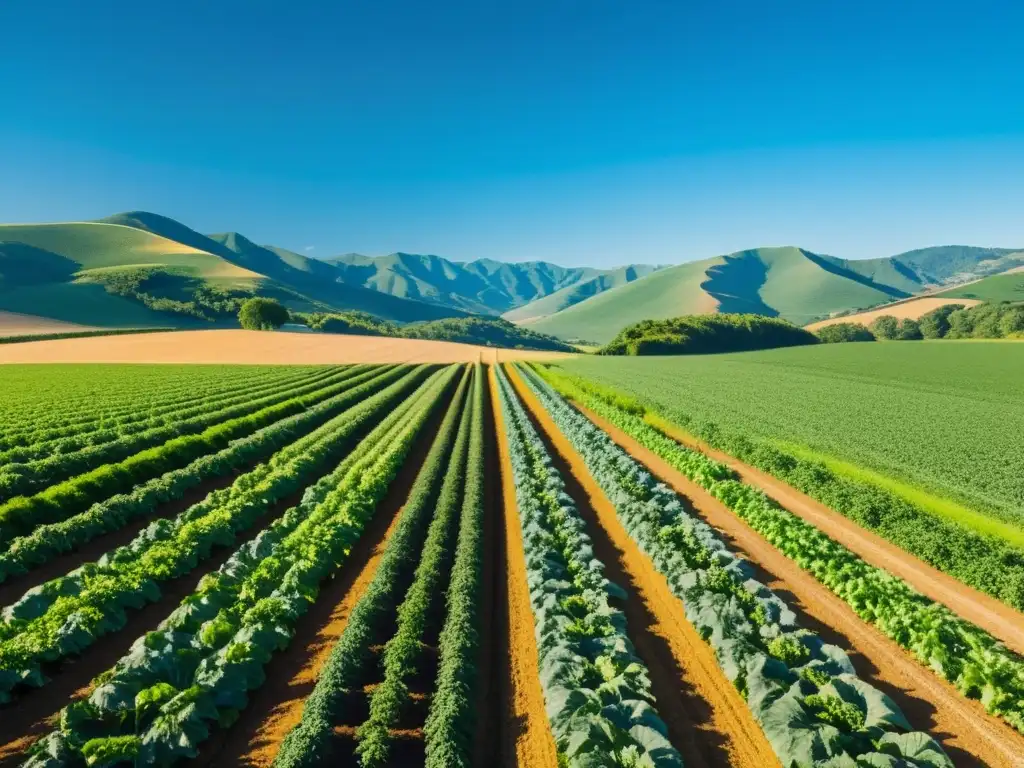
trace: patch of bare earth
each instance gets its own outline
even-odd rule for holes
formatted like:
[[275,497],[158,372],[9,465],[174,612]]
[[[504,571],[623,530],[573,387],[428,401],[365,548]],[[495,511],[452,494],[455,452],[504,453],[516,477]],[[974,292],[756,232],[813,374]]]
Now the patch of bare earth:
[[974,299],[929,297],[909,299],[889,304],[866,311],[841,317],[837,317],[809,324],[806,328],[813,331],[825,327],[841,323],[855,323],[868,325],[880,316],[889,315],[900,319],[907,318],[916,320],[925,314],[946,305],[953,304],[961,304],[967,307],[974,306],[982,302]]
[[849,606],[750,528],[718,501],[654,453],[596,415],[580,407],[583,412],[652,473],[683,496],[693,510],[723,535],[733,551],[747,558],[756,569],[760,580],[785,599],[797,613],[802,625],[819,633],[826,640],[848,651],[860,676],[890,696],[902,709],[913,726],[935,736],[958,766],[990,766],[994,768],[1020,768],[1024,763],[1024,737],[999,720],[987,714],[978,702],[969,700],[909,656],[902,648],[857,616]]
[[563,353],[500,349],[452,342],[336,334],[234,330],[199,330],[38,341],[0,345],[0,363],[149,363],[254,364],[424,363],[495,362],[499,353],[502,360],[543,360],[563,358]]
[[771,747],[738,691],[721,672],[713,652],[685,617],[682,603],[675,597],[666,581],[623,528],[611,503],[589,472],[580,456],[554,424],[547,412],[514,371],[509,374],[566,483],[569,492],[588,525],[596,556],[605,563],[607,576],[626,590],[630,597],[619,606],[626,612],[628,633],[638,653],[648,667],[657,709],[668,728],[669,739],[682,755],[686,765],[711,767],[724,765],[758,768],[780,765]]
[[[507,560],[504,597],[507,607],[507,664],[505,678],[502,682],[503,726],[497,764],[505,768],[524,766],[531,768],[556,768],[558,764],[556,747],[548,723],[540,680],[533,614],[530,602],[524,554],[517,509],[516,495],[506,429],[500,408],[494,407],[494,413],[499,452],[503,505],[503,522]],[[490,370],[491,402],[499,403],[495,374]]]

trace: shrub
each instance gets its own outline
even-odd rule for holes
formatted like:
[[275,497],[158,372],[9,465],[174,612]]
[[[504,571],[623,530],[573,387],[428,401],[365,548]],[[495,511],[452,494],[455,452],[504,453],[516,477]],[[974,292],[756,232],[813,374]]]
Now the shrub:
[[272,330],[278,328],[289,320],[288,310],[276,300],[256,297],[243,302],[238,314],[238,318],[242,328],[253,330]]
[[882,315],[875,319],[870,325],[870,329],[877,339],[894,340],[898,338],[899,330],[899,322],[897,318],[891,315]]
[[834,343],[875,341],[875,335],[865,326],[859,323],[843,322],[821,328],[815,332],[819,340],[824,343]]
[[918,321],[923,338],[928,339],[944,338],[950,330],[949,316],[955,311],[965,309],[963,304],[949,304],[938,308],[921,316]]
[[598,352],[607,355],[655,355],[711,353],[753,350],[818,343],[818,339],[814,334],[781,319],[749,314],[724,314],[690,315],[661,320],[647,320],[626,327],[607,345]]
[[900,321],[897,332],[897,338],[900,340],[922,340],[923,336],[918,322],[911,318],[905,318]]

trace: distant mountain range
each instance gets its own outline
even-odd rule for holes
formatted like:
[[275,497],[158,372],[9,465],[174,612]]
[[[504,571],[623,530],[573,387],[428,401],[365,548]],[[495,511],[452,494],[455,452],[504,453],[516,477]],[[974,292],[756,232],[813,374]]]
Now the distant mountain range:
[[[1024,267],[1024,249],[940,246],[879,259],[845,260],[792,247],[756,249],[668,267],[631,263],[612,269],[564,267],[546,262],[507,263],[486,259],[460,263],[433,255],[398,253],[375,258],[352,253],[318,260],[276,246],[259,245],[236,232],[204,235],[166,216],[133,211],[98,221],[0,226],[0,310],[95,326],[183,325],[202,323],[201,313],[216,311],[223,299],[253,294],[274,296],[296,311],[360,310],[399,323],[479,314],[503,317],[550,335],[604,343],[628,323],[697,312],[740,311],[779,316],[799,324]],[[992,284],[999,296],[1013,296],[1018,283],[1003,281],[973,283],[974,294]]]

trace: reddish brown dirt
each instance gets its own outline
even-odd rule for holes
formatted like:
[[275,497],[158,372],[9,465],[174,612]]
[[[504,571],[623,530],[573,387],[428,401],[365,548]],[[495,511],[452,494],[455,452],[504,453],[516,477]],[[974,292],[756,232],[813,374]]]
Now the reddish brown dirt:
[[504,600],[507,606],[507,635],[508,661],[502,683],[503,726],[497,764],[505,768],[524,766],[531,768],[557,768],[558,762],[555,744],[548,724],[540,681],[533,615],[528,591],[525,558],[517,513],[516,495],[506,430],[498,403],[497,381],[493,369],[489,373],[491,399],[495,403],[494,414],[499,451],[504,515],[502,525],[505,534],[506,574]]
[[78,656],[63,660],[52,669],[43,669],[50,680],[43,688],[27,690],[0,710],[0,766],[14,764],[28,747],[52,728],[53,719],[62,707],[73,700],[85,697],[91,692],[91,682],[96,676],[110,668],[125,654],[136,639],[156,626],[177,607],[182,599],[194,591],[196,583],[206,574],[218,569],[241,544],[255,537],[265,525],[301,500],[302,490],[278,502],[259,522],[237,538],[235,546],[222,548],[209,559],[187,574],[160,585],[161,599],[129,614],[127,624],[121,629],[105,636]]
[[514,384],[529,412],[588,526],[597,557],[605,563],[607,576],[632,596],[621,606],[626,612],[628,633],[640,656],[648,666],[657,709],[668,728],[670,739],[688,766],[747,766],[754,768],[779,765],[772,748],[735,687],[722,674],[712,651],[686,619],[681,602],[673,595],[668,584],[621,526],[614,508],[587,469],[581,457],[555,425],[535,396],[527,390],[515,372],[511,372]]
[[914,727],[928,732],[939,740],[957,766],[990,766],[994,768],[1020,768],[1024,763],[1024,737],[999,720],[985,713],[978,702],[965,699],[950,685],[916,662],[900,647],[858,617],[849,606],[766,541],[718,501],[655,454],[593,413],[580,409],[616,442],[663,481],[683,496],[693,511],[723,534],[731,549],[749,560],[759,570],[758,578],[783,597],[798,614],[803,625],[818,632],[828,641],[848,650],[860,676],[886,693],[901,707]]
[[703,444],[663,419],[656,418],[656,425],[679,442],[699,450],[733,468],[743,481],[761,489],[787,510],[818,528],[869,563],[894,574],[931,599],[941,603],[966,620],[982,628],[1019,653],[1024,653],[1024,615],[992,597],[970,587],[924,562],[877,535],[860,527],[856,523],[770,475]]
[[197,761],[197,765],[271,766],[284,737],[300,720],[306,697],[311,693],[320,672],[345,628],[351,612],[371,582],[391,536],[399,521],[410,490],[430,448],[451,396],[451,390],[424,427],[370,523],[352,550],[347,561],[323,588],[310,611],[300,620],[288,649],[274,656],[266,668],[267,682],[252,694],[249,705],[231,729],[218,733],[204,745]]
[[451,342],[335,334],[225,330],[200,330],[26,342],[0,345],[0,363],[199,363],[222,364],[328,364],[351,363],[415,363],[494,362],[500,350],[502,360],[542,360],[566,357],[561,353],[508,350]]

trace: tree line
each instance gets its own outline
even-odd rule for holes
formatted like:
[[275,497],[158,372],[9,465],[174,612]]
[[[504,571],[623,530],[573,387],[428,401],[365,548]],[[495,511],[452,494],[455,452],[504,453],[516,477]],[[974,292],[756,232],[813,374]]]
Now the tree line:
[[882,340],[972,339],[1024,338],[1024,305],[1006,302],[980,304],[970,307],[960,304],[948,304],[926,313],[916,320],[912,318],[897,318],[892,315],[881,315],[867,326],[858,323],[846,322],[823,327],[815,333],[822,342],[833,343]]

